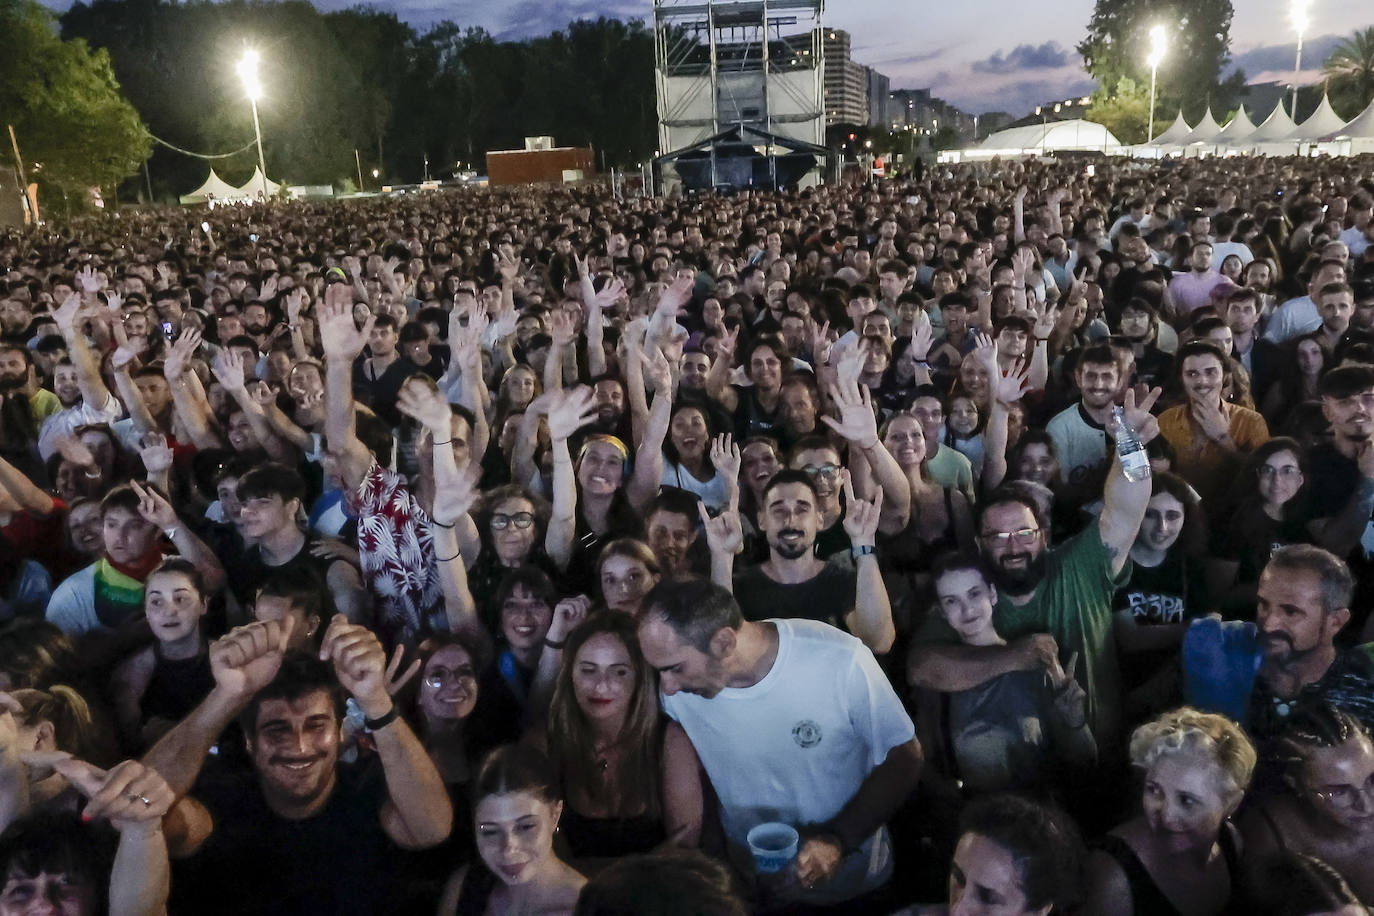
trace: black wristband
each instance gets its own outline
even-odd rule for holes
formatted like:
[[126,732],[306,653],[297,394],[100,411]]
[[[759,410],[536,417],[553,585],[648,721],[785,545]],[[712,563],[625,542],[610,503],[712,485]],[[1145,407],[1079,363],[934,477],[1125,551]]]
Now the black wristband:
[[431,518],[431,524],[441,528],[448,529],[453,529],[455,526],[455,524],[447,524],[443,523]]
[[545,637],[543,642],[546,647],[557,650],[562,650],[566,643],[566,639],[562,641],[554,641]]
[[376,719],[364,718],[364,727],[370,732],[376,732],[389,725],[399,717],[399,708],[393,703],[391,709],[384,715]]

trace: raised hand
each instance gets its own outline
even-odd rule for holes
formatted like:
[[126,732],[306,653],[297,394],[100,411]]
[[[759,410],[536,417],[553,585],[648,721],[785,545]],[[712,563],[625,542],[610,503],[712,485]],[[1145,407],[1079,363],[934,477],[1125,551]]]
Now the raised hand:
[[812,323],[813,331],[811,342],[811,354],[814,362],[823,364],[828,362],[832,344],[829,337],[830,325],[828,320],[818,326]]
[[566,441],[579,429],[594,422],[598,416],[594,391],[586,386],[580,386],[574,389],[567,389],[556,392],[547,392],[549,399],[546,418],[550,434],[554,441]]
[[317,309],[317,333],[327,360],[350,363],[363,351],[375,321],[375,316],[369,315],[363,327],[359,329],[354,319],[352,293],[346,284],[339,283],[327,286],[324,300]]
[[298,325],[305,298],[304,288],[296,287],[288,291],[285,299],[289,325]]
[[[1138,399],[1134,390],[1127,388],[1123,401],[1123,415],[1126,420],[1136,431],[1140,444],[1146,444],[1159,434],[1159,425],[1157,419],[1149,412],[1162,393],[1162,389],[1156,386],[1142,399]],[[1116,420],[1112,419],[1107,423],[1107,430],[1110,434],[1115,435]]]
[[73,757],[51,761],[51,767],[89,800],[81,813],[83,821],[106,819],[119,831],[157,826],[176,800],[175,793],[159,773],[137,760],[126,760],[107,771]]
[[666,357],[657,346],[650,346],[638,352],[639,358],[643,366],[644,377],[649,383],[657,396],[671,396],[672,386],[672,379],[671,368]]
[[404,384],[399,393],[396,404],[397,408],[400,412],[423,425],[438,442],[450,438],[453,413],[450,405],[445,396],[434,387],[417,381]]
[[79,294],[73,293],[62,303],[60,307],[51,313],[54,320],[63,334],[70,334],[75,327],[82,305],[82,300]]
[[385,672],[387,693],[394,698],[405,685],[419,673],[423,666],[423,659],[415,658],[405,670],[401,672],[401,665],[405,652],[405,645],[398,645],[392,655]]
[[852,381],[842,379],[830,387],[831,398],[838,414],[838,418],[822,415],[821,420],[839,435],[863,449],[873,448],[878,442],[878,428],[871,401],[871,394],[867,388]]
[[109,313],[110,320],[122,320],[122,311],[124,304],[124,298],[117,293],[113,292],[109,292],[106,297],[106,308]]
[[683,311],[691,298],[696,279],[694,273],[689,270],[682,270],[668,287],[661,294],[654,308],[658,315],[674,321]]
[[167,439],[160,433],[146,433],[142,438],[139,454],[147,474],[152,476],[168,472],[173,464],[174,451],[167,445]]
[[453,526],[464,516],[468,514],[480,494],[478,487],[481,474],[480,466],[471,463],[460,469],[458,479],[450,485],[437,489],[434,498],[431,516],[434,522],[443,526]]
[[728,481],[738,481],[742,458],[740,449],[733,439],[732,434],[727,433],[713,437],[709,455],[712,467]]
[[1053,335],[1056,328],[1060,310],[1053,306],[1047,306],[1044,310],[1037,313],[1032,329],[1033,336],[1038,339],[1046,339]]
[[504,284],[509,285],[513,283],[518,275],[520,265],[509,246],[501,245],[498,251],[497,268]]
[[272,681],[278,671],[296,620],[289,615],[280,620],[260,621],[236,628],[211,644],[209,651],[211,666],[217,689],[240,701],[245,700]]
[[565,309],[555,309],[549,313],[547,323],[554,346],[561,349],[572,345],[576,339],[575,323],[572,317]]
[[975,336],[975,348],[969,355],[980,364],[987,369],[991,379],[1001,375],[998,360],[998,348],[996,339],[983,332],[978,332]]
[[175,342],[169,347],[164,355],[164,375],[170,383],[181,378],[202,341],[201,333],[193,328],[184,329]]
[[1008,405],[1018,402],[1030,389],[1028,379],[1028,366],[1013,370],[1008,376],[993,375],[993,391],[995,400],[1003,404]]
[[842,385],[852,383],[857,385],[862,375],[865,358],[865,353],[859,342],[843,351],[834,366],[837,378]]
[[933,329],[928,318],[918,317],[914,324],[911,336],[911,342],[909,348],[912,358],[918,362],[924,361],[928,358],[933,342]]
[[98,273],[93,266],[88,265],[77,271],[75,278],[82,291],[86,294],[92,296],[99,292],[102,286]]
[[546,641],[556,643],[564,641],[567,635],[587,617],[592,605],[591,599],[585,595],[578,595],[560,600],[555,607],[552,620],[546,635]]
[[854,547],[874,546],[881,513],[883,494],[881,488],[876,487],[872,502],[855,497],[851,479],[847,471],[844,476],[843,485],[846,503],[843,527]]
[[392,701],[387,690],[387,660],[385,651],[378,637],[366,627],[350,623],[344,615],[336,613],[325,632],[320,651],[320,659],[331,661],[340,684],[359,704],[368,718],[376,718],[390,711]]
[[244,391],[246,387],[243,359],[240,355],[232,349],[227,347],[221,349],[216,356],[212,365],[212,372],[225,390],[231,396]]
[[1012,264],[1015,277],[1023,283],[1029,272],[1034,266],[1034,255],[1028,248],[1018,248],[1014,253],[1012,257]]
[[735,510],[727,508],[712,518],[703,503],[698,503],[698,509],[709,548],[712,553],[735,555],[743,548],[743,531],[739,513]]
[[625,283],[617,276],[600,291],[596,293],[593,301],[588,305],[604,310],[611,309],[626,296]]
[[263,281],[259,294],[259,298],[265,301],[272,299],[277,294],[279,283],[277,276],[273,275]]
[[81,468],[94,468],[96,464],[95,458],[89,447],[73,434],[65,433],[54,438],[54,444],[58,452],[68,463]]
[[176,513],[167,499],[153,487],[136,481],[130,481],[129,485],[139,497],[139,514],[146,521],[164,531],[177,526],[178,520]]
[[733,328],[729,329],[718,339],[716,360],[725,359],[729,365],[733,365],[733,360],[736,350],[741,326],[737,325]]

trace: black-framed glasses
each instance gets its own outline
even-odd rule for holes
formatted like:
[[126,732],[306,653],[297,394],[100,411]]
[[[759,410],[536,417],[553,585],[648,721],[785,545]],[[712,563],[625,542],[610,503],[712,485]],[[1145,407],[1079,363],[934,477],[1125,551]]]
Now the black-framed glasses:
[[1297,476],[1301,473],[1301,467],[1294,465],[1286,465],[1279,467],[1275,467],[1264,463],[1257,468],[1258,475],[1262,478],[1272,478],[1277,477],[1287,479]]
[[984,543],[997,547],[1005,547],[1012,545],[1025,547],[1033,545],[1043,529],[1037,527],[1020,529],[1010,532],[1002,532],[982,534],[980,538]]
[[490,527],[495,530],[504,530],[512,524],[519,529],[528,529],[533,525],[535,518],[531,512],[522,511],[512,514],[494,514],[490,520]]
[[819,466],[811,465],[803,466],[802,471],[808,476],[814,478],[819,477],[823,479],[833,479],[838,476],[840,467],[832,463],[827,463]]

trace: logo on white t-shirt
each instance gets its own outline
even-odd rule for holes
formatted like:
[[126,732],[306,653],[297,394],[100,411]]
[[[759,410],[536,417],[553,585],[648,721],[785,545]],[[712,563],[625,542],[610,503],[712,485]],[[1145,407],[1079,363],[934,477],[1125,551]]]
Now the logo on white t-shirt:
[[823,737],[821,727],[812,720],[802,720],[794,725],[792,729],[793,740],[803,749],[810,748],[820,743]]

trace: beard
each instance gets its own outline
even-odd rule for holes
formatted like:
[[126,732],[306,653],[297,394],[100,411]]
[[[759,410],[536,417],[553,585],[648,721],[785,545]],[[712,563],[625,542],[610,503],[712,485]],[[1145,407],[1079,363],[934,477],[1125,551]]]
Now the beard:
[[[1018,595],[1023,595],[1033,591],[1044,577],[1046,570],[1046,557],[1044,551],[1038,556],[1033,556],[1028,552],[1019,552],[1006,555],[990,565],[993,581],[998,591]],[[1003,565],[1008,559],[1023,559],[1027,562],[1024,567],[1010,569]]]
[[769,541],[769,545],[782,559],[791,560],[802,558],[812,551],[814,547],[814,539],[810,541],[800,540],[793,542],[784,541],[783,537],[789,535],[805,535],[800,529],[785,529],[778,532],[777,536]]
[[18,375],[4,374],[0,376],[0,395],[16,392],[23,388],[27,380],[24,375]]

